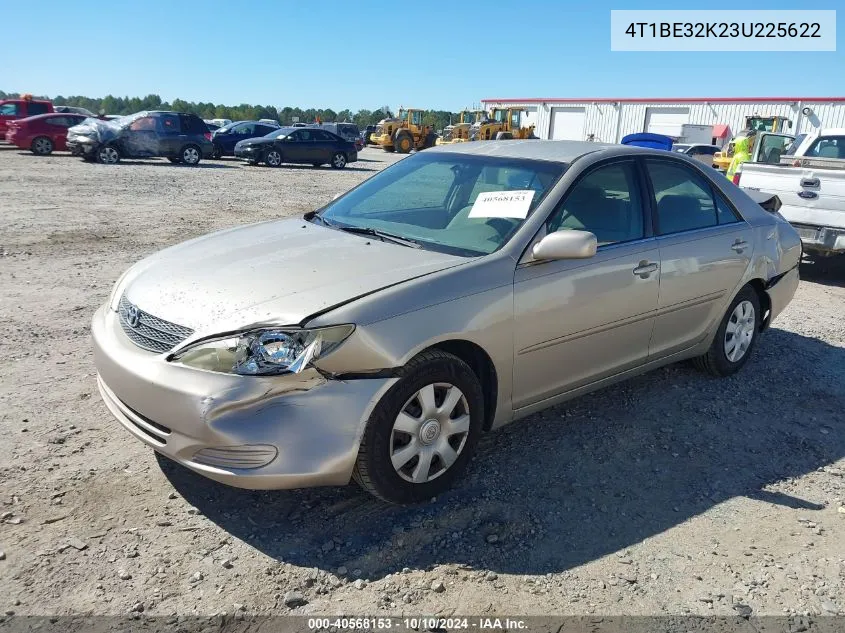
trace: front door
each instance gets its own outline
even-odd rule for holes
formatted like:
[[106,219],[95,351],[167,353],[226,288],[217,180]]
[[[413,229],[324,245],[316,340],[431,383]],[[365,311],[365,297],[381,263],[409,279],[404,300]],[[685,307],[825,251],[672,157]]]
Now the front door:
[[546,231],[579,229],[594,232],[599,243],[597,254],[589,259],[521,263],[516,269],[514,283],[514,378],[513,407],[519,409],[646,362],[658,296],[660,273],[659,253],[655,239],[650,237],[637,166],[632,159],[598,165],[576,183],[546,223]]
[[753,245],[752,229],[703,176],[682,162],[670,159],[647,159],[644,164],[654,192],[655,226],[661,261],[661,277],[658,310],[650,350],[651,358],[661,358],[688,348],[701,341],[714,321],[720,318],[727,303],[735,292],[750,262]]
[[133,121],[122,135],[121,144],[121,149],[124,156],[133,157],[138,157],[157,156],[159,151],[159,135],[157,129],[156,119],[152,116],[144,116]]

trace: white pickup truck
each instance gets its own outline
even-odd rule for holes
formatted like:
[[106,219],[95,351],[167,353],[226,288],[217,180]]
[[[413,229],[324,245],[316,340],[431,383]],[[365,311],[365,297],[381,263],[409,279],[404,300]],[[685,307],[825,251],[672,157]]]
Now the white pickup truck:
[[820,129],[796,140],[796,144],[780,156],[777,164],[750,161],[741,165],[739,169],[739,177],[733,180],[743,188],[777,195],[781,202],[780,214],[795,227],[801,237],[805,253],[820,256],[827,256],[845,253],[845,128]]

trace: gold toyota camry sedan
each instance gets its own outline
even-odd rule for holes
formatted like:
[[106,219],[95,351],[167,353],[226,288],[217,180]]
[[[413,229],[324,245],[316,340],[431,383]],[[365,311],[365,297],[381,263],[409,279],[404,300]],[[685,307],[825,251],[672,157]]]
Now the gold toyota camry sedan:
[[403,503],[428,499],[452,485],[466,467],[481,434],[555,404],[668,363],[693,358],[702,370],[724,377],[742,369],[763,332],[790,301],[797,287],[801,244],[796,232],[776,211],[778,199],[754,200],[711,168],[676,153],[595,143],[512,140],[440,146],[400,161],[313,213],[226,230],[170,247],[135,264],[118,280],[108,301],[93,316],[93,335],[99,387],[107,407],[127,431],[155,450],[198,473],[236,487],[263,489],[347,484],[351,479],[384,500]]

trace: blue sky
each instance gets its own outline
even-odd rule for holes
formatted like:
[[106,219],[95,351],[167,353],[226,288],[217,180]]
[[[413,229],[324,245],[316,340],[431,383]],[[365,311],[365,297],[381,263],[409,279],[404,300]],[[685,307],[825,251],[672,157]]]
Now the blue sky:
[[[0,90],[50,95],[141,96],[154,92],[167,100],[177,98],[234,105],[242,103],[283,106],[373,109],[385,105],[457,110],[489,97],[828,96],[845,96],[845,48],[839,35],[837,52],[793,53],[656,53],[610,52],[610,9],[753,8],[714,0],[692,4],[656,0],[649,2],[568,2],[564,0],[483,0],[469,3],[440,1],[324,0],[317,3],[264,0],[219,1],[155,0],[88,5],[44,0],[36,2],[4,2],[2,16],[5,54],[0,77]],[[813,2],[811,9],[839,9],[838,21],[841,28],[845,7],[840,0]],[[766,0],[764,9],[796,9],[801,3]]]

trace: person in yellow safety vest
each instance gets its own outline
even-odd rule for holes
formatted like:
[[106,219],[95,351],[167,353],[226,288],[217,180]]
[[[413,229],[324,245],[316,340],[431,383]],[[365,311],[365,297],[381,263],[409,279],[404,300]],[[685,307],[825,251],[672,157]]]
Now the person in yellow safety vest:
[[734,155],[727,171],[726,175],[729,180],[733,180],[734,175],[741,164],[751,159],[750,148],[750,137],[744,136],[737,139],[734,143]]

